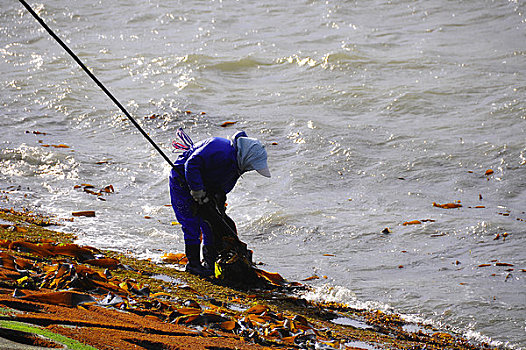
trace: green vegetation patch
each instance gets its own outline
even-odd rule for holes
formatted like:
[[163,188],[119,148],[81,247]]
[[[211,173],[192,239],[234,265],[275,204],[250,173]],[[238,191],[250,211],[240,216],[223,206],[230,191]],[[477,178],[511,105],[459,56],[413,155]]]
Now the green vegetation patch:
[[43,336],[56,342],[62,344],[66,346],[70,349],[77,350],[98,350],[91,346],[83,344],[79,342],[59,334],[54,333],[48,330],[32,326],[28,324],[20,322],[12,321],[0,320],[0,328],[8,329],[16,331],[29,333],[38,335]]

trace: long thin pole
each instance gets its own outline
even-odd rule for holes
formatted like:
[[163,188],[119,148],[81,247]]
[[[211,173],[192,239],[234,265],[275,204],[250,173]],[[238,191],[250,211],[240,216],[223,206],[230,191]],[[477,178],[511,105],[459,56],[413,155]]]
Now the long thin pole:
[[119,108],[124,114],[141,133],[160,154],[168,163],[171,167],[175,167],[173,163],[168,157],[150,137],[141,127],[136,121],[128,112],[124,107],[111,93],[97,78],[83,63],[78,57],[45,23],[24,0],[19,0],[22,4],[40,24],[62,47],[75,61],[86,73],[106,94]]

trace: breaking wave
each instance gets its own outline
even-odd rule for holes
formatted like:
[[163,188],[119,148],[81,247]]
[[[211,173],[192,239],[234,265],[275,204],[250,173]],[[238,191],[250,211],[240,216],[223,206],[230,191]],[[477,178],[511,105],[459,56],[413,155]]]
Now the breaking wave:
[[392,311],[392,309],[389,305],[380,303],[375,301],[369,301],[359,300],[356,296],[354,292],[347,288],[342,286],[335,286],[327,283],[320,286],[316,286],[310,287],[304,294],[300,295],[308,301],[323,302],[331,302],[344,304],[351,308],[369,310],[379,310],[385,312]]

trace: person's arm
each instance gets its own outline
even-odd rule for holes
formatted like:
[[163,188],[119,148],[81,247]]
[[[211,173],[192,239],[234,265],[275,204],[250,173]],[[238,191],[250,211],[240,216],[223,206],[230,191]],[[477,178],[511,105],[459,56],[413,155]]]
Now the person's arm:
[[185,178],[190,190],[197,191],[205,189],[202,177],[201,172],[204,166],[204,161],[202,153],[202,149],[198,149],[189,157],[185,163]]
[[208,202],[207,194],[205,190],[201,172],[204,166],[204,159],[201,153],[202,147],[193,152],[193,153],[187,160],[185,163],[185,178],[190,190],[190,193],[194,200],[199,204],[203,204]]

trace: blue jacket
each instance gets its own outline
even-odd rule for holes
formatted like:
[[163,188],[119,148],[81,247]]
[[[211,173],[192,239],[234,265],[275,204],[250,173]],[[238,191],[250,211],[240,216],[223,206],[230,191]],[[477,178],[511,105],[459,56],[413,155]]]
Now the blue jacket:
[[195,144],[188,150],[182,153],[174,163],[175,167],[171,173],[171,177],[183,177],[190,190],[204,190],[215,193],[229,193],[234,187],[241,174],[237,160],[237,151],[236,142],[239,137],[247,137],[246,132],[242,131],[235,134],[233,140],[220,137],[215,137],[204,140]]

